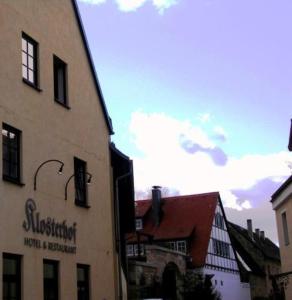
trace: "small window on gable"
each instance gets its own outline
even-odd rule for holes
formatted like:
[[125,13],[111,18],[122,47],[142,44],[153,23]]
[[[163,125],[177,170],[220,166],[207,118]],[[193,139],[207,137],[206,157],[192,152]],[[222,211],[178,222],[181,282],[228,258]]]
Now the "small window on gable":
[[66,107],[68,107],[67,94],[67,64],[61,60],[61,59],[54,55],[53,57],[54,77],[54,93],[55,101],[60,104]]
[[24,33],[22,33],[22,73],[23,81],[35,87],[39,86],[38,85],[38,43],[30,37]]
[[136,230],[142,230],[143,228],[143,223],[141,218],[137,218],[139,219],[136,219]]
[[215,225],[220,228],[224,229],[224,220],[222,215],[218,212],[215,214]]
[[289,235],[288,228],[287,219],[286,212],[283,212],[282,215],[282,223],[283,229],[284,241],[285,245],[289,245]]

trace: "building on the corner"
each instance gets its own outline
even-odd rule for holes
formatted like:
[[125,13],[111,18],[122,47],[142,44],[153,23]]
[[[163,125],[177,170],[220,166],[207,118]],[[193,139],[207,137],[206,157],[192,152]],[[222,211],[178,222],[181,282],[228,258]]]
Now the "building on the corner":
[[281,261],[281,268],[282,273],[278,275],[277,281],[278,283],[278,288],[284,292],[286,299],[292,299],[292,237],[292,176],[290,176],[278,189],[272,196],[271,201],[273,209],[276,215],[276,220],[278,235],[280,251]]
[[119,266],[122,257],[116,247],[116,242],[121,239],[115,233],[121,232],[115,221],[120,212],[114,199],[114,180],[120,164],[111,161],[110,137],[113,131],[91,57],[75,0],[52,0],[48,1],[30,0],[1,0],[0,5],[0,33],[1,37],[0,58],[0,110],[1,130],[0,171],[2,172],[0,184],[0,266],[1,273],[0,290],[0,298],[7,300],[56,300],[99,299],[110,300],[122,298],[123,271]]
[[250,284],[251,295],[251,299],[277,299],[276,296],[280,296],[274,285],[274,280],[281,271],[281,264],[279,247],[273,243],[270,239],[266,237],[264,231],[257,229],[253,233],[252,220],[248,218],[247,223],[247,229],[233,223],[228,222],[231,240],[239,259],[239,266],[241,270],[242,277]]
[[[211,277],[214,288],[221,294],[222,300],[236,299],[241,300],[250,299],[250,291],[249,284],[241,281],[240,273],[237,256],[230,238],[227,222],[219,192],[183,196],[167,197],[161,197],[161,192],[159,187],[153,187],[151,200],[144,200],[136,201],[136,232],[133,236],[129,236],[127,248],[128,256],[140,259],[144,256],[145,262],[149,261],[148,256],[153,256],[153,249],[149,249],[148,244],[159,246],[179,254],[185,258],[186,269],[198,273]],[[174,289],[175,281],[168,272],[165,276],[166,271],[159,267],[160,271],[157,276],[164,287],[164,280],[170,280],[171,284],[167,285],[173,290],[173,295],[165,295],[171,299],[180,299],[179,291]],[[177,257],[174,261],[165,262],[165,268],[168,268],[171,262],[173,266],[178,259]],[[158,252],[156,260],[160,265],[163,259]],[[178,274],[182,268],[173,267],[172,270],[176,269]],[[150,257],[151,264],[155,266],[155,261]]]

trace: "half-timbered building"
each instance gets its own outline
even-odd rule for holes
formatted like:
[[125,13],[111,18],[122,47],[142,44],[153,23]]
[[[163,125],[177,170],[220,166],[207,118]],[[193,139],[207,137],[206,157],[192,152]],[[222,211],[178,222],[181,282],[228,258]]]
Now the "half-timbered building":
[[127,247],[129,256],[143,258],[147,262],[147,251],[144,251],[147,244],[151,243],[168,248],[171,250],[185,255],[187,269],[207,275],[211,276],[213,285],[221,295],[222,299],[250,299],[250,289],[248,283],[241,282],[238,259],[229,236],[229,230],[219,192],[192,195],[161,198],[159,187],[154,187],[152,191],[152,200],[144,200],[136,201],[136,221],[137,229],[135,235],[129,237]]

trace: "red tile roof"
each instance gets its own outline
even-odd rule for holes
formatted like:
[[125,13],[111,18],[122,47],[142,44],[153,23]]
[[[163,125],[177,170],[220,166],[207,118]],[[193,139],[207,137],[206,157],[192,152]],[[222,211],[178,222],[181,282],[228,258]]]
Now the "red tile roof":
[[151,206],[151,200],[140,200],[135,202],[135,214],[136,218],[143,217],[144,217],[147,212]]
[[[162,208],[163,214],[159,226],[155,226],[150,215],[143,219],[143,232],[152,235],[155,240],[166,240],[179,239],[191,237],[191,249],[190,254],[192,258],[193,265],[197,267],[204,265],[210,237],[215,210],[219,197],[218,191],[213,193],[200,194],[194,195],[170,197],[162,199]],[[151,200],[141,200],[136,202],[137,206],[136,207],[137,217],[143,217],[151,208]]]

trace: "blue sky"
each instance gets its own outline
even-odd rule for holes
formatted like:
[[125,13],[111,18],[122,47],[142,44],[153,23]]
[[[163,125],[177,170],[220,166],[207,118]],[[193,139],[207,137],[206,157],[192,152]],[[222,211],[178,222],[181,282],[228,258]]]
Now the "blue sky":
[[245,218],[264,211],[270,217],[258,221],[258,226],[267,231],[275,239],[275,226],[273,212],[268,201],[272,193],[291,172],[288,166],[292,159],[292,155],[286,151],[287,147],[290,121],[292,114],[292,43],[289,37],[292,21],[290,14],[292,7],[291,1],[284,0],[280,3],[273,0],[215,0],[79,0],[79,6],[93,58],[110,116],[113,120],[115,134],[112,138],[118,148],[134,159],[136,189],[143,195],[152,185],[159,184],[181,194],[219,190],[226,207],[230,207],[230,217],[239,220],[244,226]]

